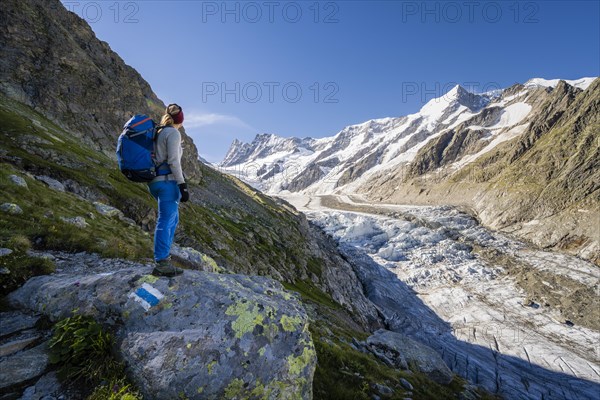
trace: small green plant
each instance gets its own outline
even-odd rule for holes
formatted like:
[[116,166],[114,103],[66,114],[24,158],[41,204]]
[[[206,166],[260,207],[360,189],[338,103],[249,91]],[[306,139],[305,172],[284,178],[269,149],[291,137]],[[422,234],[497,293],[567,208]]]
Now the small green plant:
[[86,400],[142,400],[142,395],[138,392],[124,379],[115,379],[107,384],[97,386],[94,391]]
[[122,374],[123,370],[122,364],[116,361],[112,355],[112,348],[115,342],[112,334],[105,332],[99,324],[90,317],[76,315],[58,322],[55,326],[53,336],[50,342],[50,363],[61,365],[59,375],[64,379],[76,381],[81,380],[91,383],[98,383],[106,378]]
[[27,236],[21,234],[17,234],[12,236],[8,242],[8,247],[18,252],[26,253],[32,246],[31,242]]
[[76,315],[58,322],[55,326],[50,345],[50,362],[59,365],[59,377],[70,382],[82,382],[94,388],[92,392],[86,399],[90,400],[141,400],[142,396],[125,377],[125,371],[124,364],[116,360],[113,354],[114,338],[110,332],[106,332],[93,318],[81,315]]
[[4,273],[0,274],[0,298],[23,285],[28,279],[34,276],[50,274],[55,271],[55,264],[47,258],[35,257],[30,256],[20,251],[16,251],[6,256],[0,257],[0,268]]
[[112,350],[114,346],[114,338],[112,334],[103,330],[101,325],[92,318],[81,315],[76,315],[58,322],[54,327],[54,333],[50,342],[50,362],[60,366],[59,377],[72,382],[83,382],[94,388],[93,392],[88,396],[86,400],[141,400],[142,396],[125,377],[125,366],[114,358]]

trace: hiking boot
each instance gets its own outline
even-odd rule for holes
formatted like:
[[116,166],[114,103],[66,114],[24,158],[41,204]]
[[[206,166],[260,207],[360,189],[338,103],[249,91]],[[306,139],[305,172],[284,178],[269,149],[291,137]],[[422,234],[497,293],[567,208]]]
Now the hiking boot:
[[183,270],[177,267],[173,266],[168,258],[156,262],[155,267],[152,272],[152,275],[159,276],[171,277],[182,274]]

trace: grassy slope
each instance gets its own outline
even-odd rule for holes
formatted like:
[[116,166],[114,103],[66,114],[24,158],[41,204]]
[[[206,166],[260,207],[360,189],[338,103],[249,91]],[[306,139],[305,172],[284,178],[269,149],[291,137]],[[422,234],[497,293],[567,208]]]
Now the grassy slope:
[[[72,251],[94,251],[106,256],[138,259],[151,256],[151,237],[140,229],[115,219],[100,217],[92,203],[74,194],[52,190],[45,184],[33,178],[33,175],[49,175],[62,181],[70,179],[98,191],[103,199],[111,199],[116,206],[127,198],[134,199],[138,206],[152,207],[151,200],[141,185],[130,185],[122,179],[116,169],[104,168],[114,162],[103,155],[80,146],[59,128],[39,115],[34,114],[26,107],[3,99],[0,103],[0,115],[2,138],[0,145],[2,166],[0,172],[1,202],[17,203],[25,212],[20,215],[3,215],[0,231],[0,240],[4,243],[17,234],[23,234],[36,244],[42,247]],[[83,215],[90,227],[82,230],[62,221],[60,217],[70,218]],[[29,188],[19,187],[10,182],[9,175],[23,176]],[[27,113],[40,122],[40,126],[22,117],[20,113]],[[59,165],[66,162],[80,163],[81,167],[77,169]],[[51,159],[58,153],[66,155],[61,161]],[[31,143],[29,149],[22,144],[26,141]],[[95,219],[88,218],[89,213],[95,214]]]
[[[13,215],[3,213],[0,222],[0,247],[8,247],[17,251],[8,258],[3,258],[3,263],[11,270],[10,279],[4,277],[0,284],[5,286],[0,295],[24,282],[30,276],[53,271],[49,261],[28,257],[25,252],[31,245],[37,248],[96,252],[108,257],[119,257],[138,260],[152,257],[152,237],[138,225],[155,207],[154,201],[144,185],[131,183],[121,176],[113,160],[80,144],[62,129],[28,107],[0,96],[0,203],[16,203],[23,209],[23,214]],[[422,375],[398,371],[381,364],[372,356],[358,352],[348,344],[353,336],[362,340],[368,335],[354,324],[346,311],[325,292],[309,280],[300,278],[302,270],[319,275],[323,264],[306,250],[307,244],[294,211],[255,191],[236,179],[204,167],[202,183],[191,189],[199,204],[183,205],[179,241],[187,245],[191,245],[215,258],[219,264],[235,272],[274,275],[289,289],[300,293],[313,321],[311,328],[319,362],[315,373],[314,390],[316,399],[370,398],[373,383],[381,383],[397,389],[396,398],[403,398],[404,392],[397,380],[405,376],[415,387],[413,399],[454,399],[465,383],[457,378],[449,387],[441,387]],[[53,190],[33,175],[47,175],[62,181],[70,179],[93,191],[98,199],[121,209],[139,223],[131,225],[114,217],[103,216],[97,212],[92,202],[72,193]],[[63,221],[61,217],[69,218],[83,216],[90,226],[82,229]],[[28,188],[20,187],[10,181],[9,175],[18,175],[26,180]]]

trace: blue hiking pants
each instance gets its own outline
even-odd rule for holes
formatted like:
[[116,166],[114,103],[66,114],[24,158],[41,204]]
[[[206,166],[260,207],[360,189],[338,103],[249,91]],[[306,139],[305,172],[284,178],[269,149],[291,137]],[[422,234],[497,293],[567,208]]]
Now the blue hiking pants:
[[181,194],[176,181],[170,180],[165,181],[160,181],[149,184],[150,193],[158,200],[158,216],[154,238],[154,258],[156,262],[169,257],[171,245],[173,241],[175,232],[179,219],[178,207]]

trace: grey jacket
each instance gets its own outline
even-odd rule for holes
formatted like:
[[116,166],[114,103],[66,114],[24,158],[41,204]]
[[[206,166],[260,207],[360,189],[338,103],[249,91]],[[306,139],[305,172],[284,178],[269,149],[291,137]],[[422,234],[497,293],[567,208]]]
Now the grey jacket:
[[164,180],[176,180],[178,185],[185,182],[181,165],[182,150],[181,141],[181,135],[179,131],[173,127],[169,126],[162,129],[159,134],[156,143],[156,159],[159,164],[166,161],[168,164],[171,171],[170,175],[156,177],[151,183]]

